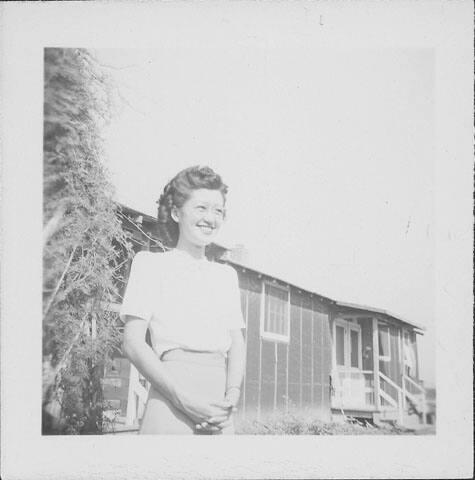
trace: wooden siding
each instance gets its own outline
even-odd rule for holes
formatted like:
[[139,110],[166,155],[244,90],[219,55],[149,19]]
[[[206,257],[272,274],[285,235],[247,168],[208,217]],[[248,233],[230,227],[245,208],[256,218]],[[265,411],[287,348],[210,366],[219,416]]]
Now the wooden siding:
[[332,342],[330,324],[330,315],[326,312],[317,310],[313,312],[315,317],[314,325],[316,326],[317,334],[314,333],[314,403],[321,410],[330,409],[330,374],[332,366]]
[[314,346],[313,359],[313,369],[312,373],[313,379],[313,401],[315,405],[321,406],[323,403],[324,373],[323,368],[323,337],[322,314],[314,310],[312,313],[313,326],[312,337],[312,341]]
[[274,408],[274,389],[275,385],[274,374],[275,348],[273,342],[266,340],[261,341],[262,351],[262,358],[261,363],[262,367],[261,376],[261,382],[260,386],[261,390],[261,394],[260,409],[261,413],[272,413]]
[[285,410],[287,407],[287,369],[288,371],[287,362],[287,344],[278,343],[275,345],[277,356],[277,373],[276,396],[276,408],[280,410]]
[[329,407],[329,383],[331,364],[331,339],[329,336],[329,319],[327,314],[313,310],[313,348],[314,352],[313,361],[313,405],[320,409]]
[[244,315],[247,319],[246,343],[247,347],[246,364],[241,415],[248,417],[261,417],[288,410],[299,410],[312,411],[328,418],[330,411],[330,400],[331,342],[328,308],[323,305],[309,293],[290,288],[290,312],[289,343],[261,337],[260,327],[262,284],[265,279],[252,272],[236,268],[240,278],[241,297]]
[[302,341],[301,345],[302,353],[302,407],[311,407],[313,394],[312,395],[313,384],[312,371],[313,367],[312,363],[313,359],[312,322],[312,308],[311,299],[304,297],[304,303],[302,306]]
[[259,325],[260,307],[260,293],[252,290],[252,286],[249,282],[248,287],[248,303],[247,314],[248,322],[246,335],[247,347],[245,376],[246,374],[245,391],[245,414],[254,416],[258,414],[259,394],[259,388],[261,375],[260,368],[261,345]]
[[[247,326],[248,320],[248,310],[249,292],[247,286],[247,278],[243,276],[239,278],[239,282],[241,302],[241,309],[243,313],[244,320],[246,327],[244,331],[244,336],[246,348],[247,351],[247,340],[248,330]],[[246,372],[247,368],[245,368],[243,386],[242,392],[237,406],[240,410],[245,408],[245,401],[246,393],[245,389],[246,379]]]
[[289,352],[288,364],[289,374],[288,384],[289,392],[289,401],[291,407],[301,407],[301,352],[300,348],[301,326],[301,295],[291,290],[290,332],[290,342],[288,346]]

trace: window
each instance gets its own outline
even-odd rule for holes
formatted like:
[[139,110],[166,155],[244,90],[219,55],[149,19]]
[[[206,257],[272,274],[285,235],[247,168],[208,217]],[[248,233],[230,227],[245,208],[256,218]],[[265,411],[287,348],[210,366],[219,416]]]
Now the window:
[[379,359],[385,361],[390,361],[391,357],[390,346],[390,333],[389,326],[382,324],[378,324],[378,328],[379,350]]
[[352,329],[350,329],[350,351],[351,357],[350,362],[351,360],[350,366],[355,368],[359,368],[359,331]]
[[336,365],[345,369],[361,369],[362,365],[361,336],[361,327],[353,322],[349,319],[337,319],[335,323],[335,349]]
[[265,283],[264,288],[263,313],[263,326],[262,335],[270,339],[279,341],[289,341],[289,322],[290,312],[289,291],[285,288]]
[[336,328],[336,359],[337,365],[345,366],[345,331],[344,327],[337,325]]

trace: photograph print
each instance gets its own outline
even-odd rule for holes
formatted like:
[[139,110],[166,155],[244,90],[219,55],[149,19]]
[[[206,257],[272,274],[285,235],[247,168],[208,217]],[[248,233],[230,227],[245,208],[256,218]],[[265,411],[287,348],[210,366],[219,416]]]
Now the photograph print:
[[43,173],[43,246],[42,435],[432,435],[436,433],[434,259],[435,53],[428,48],[323,49],[315,46],[276,48],[263,44],[208,48],[189,45],[132,49],[44,48]]

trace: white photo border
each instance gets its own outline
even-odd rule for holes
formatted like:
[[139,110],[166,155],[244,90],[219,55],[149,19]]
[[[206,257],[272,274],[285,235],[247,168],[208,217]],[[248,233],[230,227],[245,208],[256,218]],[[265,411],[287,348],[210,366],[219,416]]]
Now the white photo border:
[[[0,5],[2,74],[2,227],[1,334],[2,386],[1,449],[3,478],[47,479],[266,478],[459,478],[472,476],[472,321],[473,67],[473,2],[444,1],[373,2],[369,1],[335,2],[11,2]],[[433,436],[337,437],[260,436],[211,437],[137,436],[41,437],[41,383],[42,173],[43,51],[45,47],[127,48],[147,48],[194,44],[195,48],[214,46],[217,42],[250,46],[287,46],[335,49],[429,48],[436,52],[436,137],[437,145],[435,186],[436,238],[437,394],[437,434]]]

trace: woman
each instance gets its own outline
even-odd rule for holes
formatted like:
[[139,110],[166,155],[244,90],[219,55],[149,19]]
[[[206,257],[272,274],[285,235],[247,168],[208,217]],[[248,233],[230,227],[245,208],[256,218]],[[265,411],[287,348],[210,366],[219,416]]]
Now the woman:
[[[152,383],[139,434],[185,434],[189,433],[234,434],[232,414],[236,409],[243,375],[245,353],[242,332],[243,324],[237,275],[231,266],[208,261],[205,256],[205,247],[213,241],[224,220],[227,189],[220,176],[208,167],[191,167],[180,172],[167,184],[159,200],[159,221],[165,227],[171,242],[177,244],[174,249],[165,253],[139,252],[134,259],[120,314],[125,323],[123,346],[124,352],[136,368]],[[144,341],[147,327],[151,332],[152,348]]]

